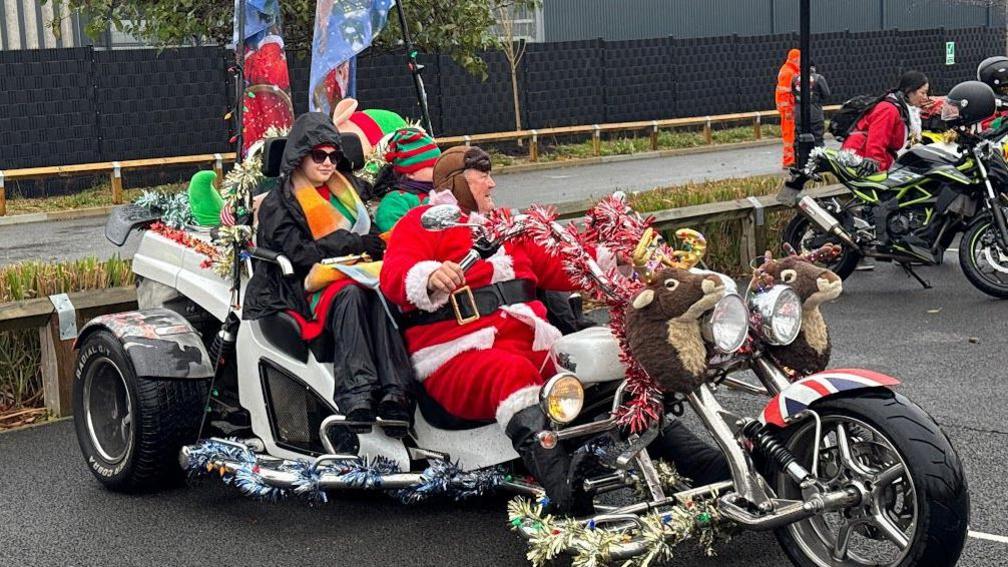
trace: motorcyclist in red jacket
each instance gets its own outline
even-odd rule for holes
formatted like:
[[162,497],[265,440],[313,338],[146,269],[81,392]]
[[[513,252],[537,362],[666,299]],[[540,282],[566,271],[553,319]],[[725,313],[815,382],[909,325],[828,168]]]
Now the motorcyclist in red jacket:
[[928,102],[929,81],[925,75],[918,71],[908,71],[902,75],[898,88],[890,92],[863,116],[858,120],[849,136],[845,140],[842,147],[864,158],[863,175],[869,175],[878,171],[886,171],[891,167],[897,156],[897,152],[905,146],[911,133],[911,107],[920,108]]

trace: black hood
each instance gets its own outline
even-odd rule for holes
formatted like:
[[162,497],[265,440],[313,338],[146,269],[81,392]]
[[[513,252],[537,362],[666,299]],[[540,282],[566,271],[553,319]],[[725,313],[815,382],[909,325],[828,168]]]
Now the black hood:
[[289,133],[280,166],[280,172],[282,176],[288,176],[300,165],[301,161],[314,147],[325,144],[341,149],[340,134],[327,114],[315,112],[310,112],[301,115],[295,120]]

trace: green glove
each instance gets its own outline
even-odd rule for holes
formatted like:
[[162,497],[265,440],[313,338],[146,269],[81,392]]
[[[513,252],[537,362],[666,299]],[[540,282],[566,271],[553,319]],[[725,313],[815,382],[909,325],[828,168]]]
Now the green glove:
[[218,226],[220,222],[220,213],[224,204],[223,200],[213,185],[217,175],[212,171],[199,171],[192,177],[188,189],[188,195],[193,218],[200,226]]

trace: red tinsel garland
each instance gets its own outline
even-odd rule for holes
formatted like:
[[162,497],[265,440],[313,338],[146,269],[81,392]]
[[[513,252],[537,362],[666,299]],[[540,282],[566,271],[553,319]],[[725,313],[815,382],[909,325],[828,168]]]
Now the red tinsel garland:
[[[561,228],[556,222],[555,208],[535,205],[529,208],[521,220],[523,235],[555,257],[561,258],[565,271],[574,285],[590,294],[591,298],[606,305],[610,312],[610,326],[620,345],[620,359],[626,367],[627,391],[631,397],[621,406],[616,418],[633,432],[643,431],[662,414],[661,394],[654,381],[629,353],[626,337],[624,316],[630,300],[645,285],[642,281],[624,276],[614,266],[605,271],[604,278],[608,284],[608,290],[594,277],[588,250],[602,244],[618,256],[628,257],[651,222],[628,210],[622,200],[614,197],[605,199],[588,213],[585,232],[579,232],[573,223]],[[514,234],[517,219],[506,212],[495,212],[487,216],[487,231],[495,237],[506,234]]]
[[212,245],[191,235],[183,230],[170,227],[160,222],[151,225],[150,230],[166,238],[184,246],[206,257],[206,259],[201,262],[200,267],[204,269],[210,269],[213,263],[220,253],[218,249]]

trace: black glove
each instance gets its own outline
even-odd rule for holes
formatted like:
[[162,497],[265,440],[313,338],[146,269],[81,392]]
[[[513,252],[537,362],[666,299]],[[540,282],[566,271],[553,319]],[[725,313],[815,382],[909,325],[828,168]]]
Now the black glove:
[[873,159],[864,158],[861,164],[856,170],[859,177],[867,177],[873,175],[879,171],[879,164]]
[[368,234],[361,236],[362,245],[364,250],[374,261],[380,260],[383,258],[385,247],[385,241],[377,235]]

